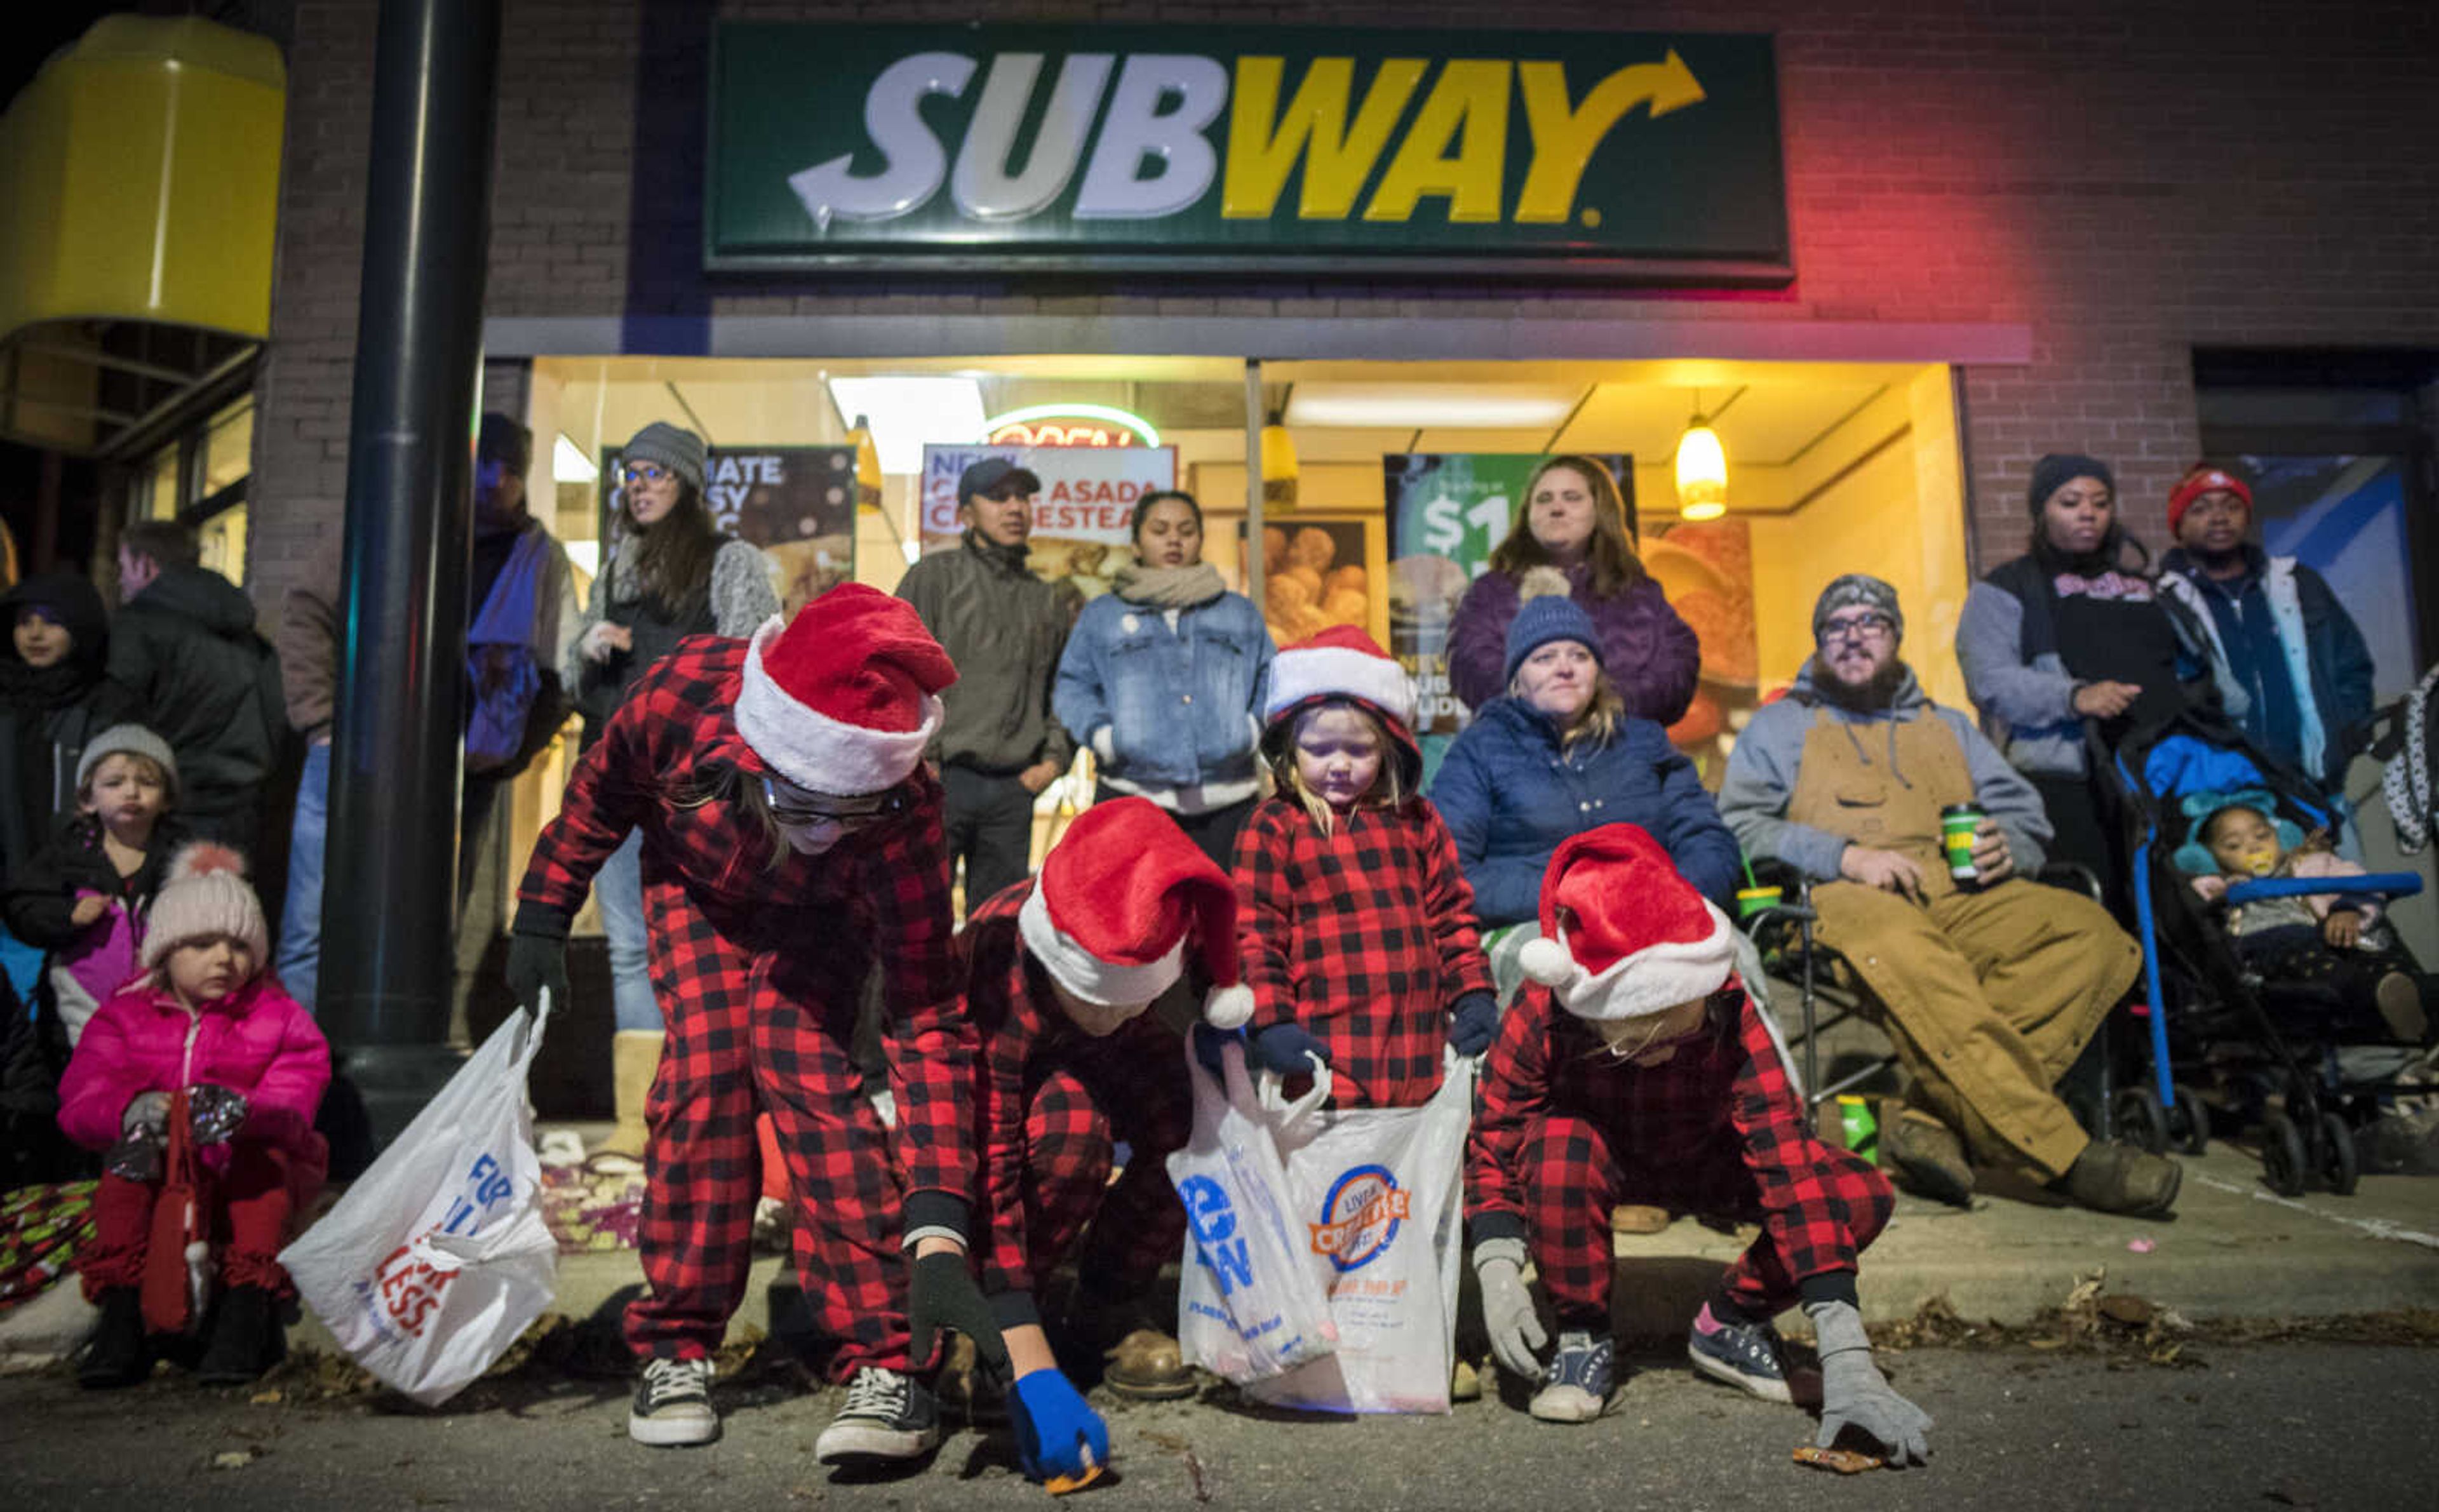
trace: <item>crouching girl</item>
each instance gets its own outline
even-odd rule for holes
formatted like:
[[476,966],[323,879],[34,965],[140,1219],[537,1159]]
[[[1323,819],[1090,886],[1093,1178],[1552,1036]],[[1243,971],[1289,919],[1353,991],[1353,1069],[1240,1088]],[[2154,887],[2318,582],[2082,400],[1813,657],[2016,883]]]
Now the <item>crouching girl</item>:
[[[1484,1104],[1469,1146],[1467,1205],[1487,1326],[1502,1368],[1540,1381],[1529,1411],[1543,1421],[1584,1422],[1601,1414],[1612,1384],[1611,1209],[1622,1202],[1649,1203],[1760,1223],[1762,1233],[1728,1269],[1692,1324],[1687,1351],[1696,1370],[1768,1400],[1790,1400],[1773,1316],[1801,1302],[1815,1326],[1823,1373],[1822,1447],[1852,1426],[1901,1461],[1924,1459],[1930,1417],[1890,1389],[1874,1363],[1856,1302],[1857,1257],[1886,1223],[1894,1200],[1885,1179],[1860,1159],[1808,1137],[1777,1037],[1734,978],[1731,925],[1682,879],[1647,831],[1613,824],[1566,841],[1552,857],[1541,894],[1542,939],[1527,947],[1523,965],[1533,980],[1506,1015],[1487,1063]],[[1547,1341],[1521,1272],[1530,1253],[1558,1322],[1558,1344],[1545,1364],[1535,1353]]]
[[313,1022],[265,971],[266,923],[234,851],[199,844],[180,853],[152,904],[140,959],[144,973],[105,1003],[87,1024],[62,1081],[60,1124],[71,1140],[111,1153],[94,1201],[95,1235],[77,1255],[85,1295],[101,1308],[98,1327],[79,1367],[85,1387],[127,1386],[150,1375],[153,1355],[141,1303],[174,1093],[186,1089],[220,1291],[196,1375],[205,1384],[253,1380],[285,1355],[279,1307],[294,1292],[276,1256],[327,1173],[327,1145],[312,1127],[331,1070],[328,1042]]

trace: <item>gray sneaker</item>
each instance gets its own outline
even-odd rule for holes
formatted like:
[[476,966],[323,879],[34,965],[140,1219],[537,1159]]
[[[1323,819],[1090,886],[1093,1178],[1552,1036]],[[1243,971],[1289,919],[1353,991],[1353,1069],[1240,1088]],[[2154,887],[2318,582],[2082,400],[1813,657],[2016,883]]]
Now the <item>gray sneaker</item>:
[[646,1362],[632,1401],[628,1428],[631,1438],[637,1443],[659,1448],[710,1443],[721,1436],[721,1420],[708,1396],[715,1367],[709,1359],[685,1360],[656,1357]]
[[910,1376],[880,1367],[863,1367],[849,1382],[846,1404],[815,1443],[816,1460],[828,1466],[907,1461],[928,1452],[940,1443],[941,1431],[936,1401],[929,1386]]

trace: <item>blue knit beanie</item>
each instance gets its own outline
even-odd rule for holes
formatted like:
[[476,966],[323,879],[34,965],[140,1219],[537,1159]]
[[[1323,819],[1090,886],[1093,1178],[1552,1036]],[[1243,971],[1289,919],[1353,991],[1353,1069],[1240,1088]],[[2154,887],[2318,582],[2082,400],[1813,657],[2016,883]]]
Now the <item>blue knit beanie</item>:
[[1508,630],[1504,682],[1512,685],[1522,665],[1539,649],[1553,642],[1570,639],[1586,646],[1598,665],[1605,661],[1597,629],[1590,614],[1567,595],[1555,594],[1524,599]]

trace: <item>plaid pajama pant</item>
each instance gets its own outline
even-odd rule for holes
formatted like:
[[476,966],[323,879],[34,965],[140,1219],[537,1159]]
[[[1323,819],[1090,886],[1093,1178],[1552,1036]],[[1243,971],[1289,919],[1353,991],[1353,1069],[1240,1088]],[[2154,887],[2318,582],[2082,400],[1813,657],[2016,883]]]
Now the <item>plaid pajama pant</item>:
[[755,1114],[769,1112],[796,1204],[792,1255],[814,1324],[842,1343],[829,1370],[840,1380],[864,1365],[906,1369],[905,1263],[899,1252],[901,1187],[886,1132],[864,1096],[849,1053],[865,955],[801,911],[765,911],[757,916],[714,918],[677,884],[664,881],[646,885],[654,988],[667,1012],[667,1041],[648,1105],[647,1187],[638,1243],[650,1291],[628,1307],[624,1324],[636,1354],[703,1358],[719,1345],[748,1282],[752,1220],[760,1188]]
[[[1532,1122],[1519,1153],[1517,1175],[1523,1188],[1535,1265],[1561,1325],[1608,1326],[1612,1279],[1611,1208],[1622,1203],[1643,1203],[1748,1222],[1765,1218],[1759,1188],[1734,1144],[1723,1143],[1710,1161],[1665,1171],[1625,1167],[1613,1152],[1611,1133],[1601,1122],[1576,1114],[1553,1113]],[[1873,1166],[1846,1150],[1808,1141],[1815,1165],[1812,1173],[1854,1253],[1869,1245],[1888,1220],[1895,1200],[1887,1182]],[[1754,1317],[1774,1316],[1798,1301],[1798,1284],[1779,1238],[1766,1223],[1761,1234],[1728,1268],[1722,1283],[1728,1299]]]
[[[1077,1253],[1079,1280],[1093,1292],[1118,1298],[1137,1297],[1151,1287],[1162,1265],[1181,1254],[1185,1213],[1167,1179],[1164,1157],[1186,1143],[1192,1112],[1183,1074],[1155,1074],[1146,1066],[1130,1086],[1062,1067],[1043,1077],[1029,1100],[1025,1120],[1024,1250],[1031,1286],[1045,1284],[1061,1258]],[[1113,1185],[1108,1182],[1117,1140],[1130,1145],[1130,1162]],[[1013,1278],[986,1274],[986,1290],[1000,1290]]]

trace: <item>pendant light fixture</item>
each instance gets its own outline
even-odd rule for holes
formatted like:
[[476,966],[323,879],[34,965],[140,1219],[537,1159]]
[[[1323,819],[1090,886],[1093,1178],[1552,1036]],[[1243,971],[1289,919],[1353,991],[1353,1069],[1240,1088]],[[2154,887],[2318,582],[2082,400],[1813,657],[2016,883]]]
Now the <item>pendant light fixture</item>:
[[859,414],[846,438],[855,450],[855,471],[860,507],[878,511],[881,504],[883,475],[879,451],[867,417]]
[[1299,464],[1291,437],[1284,422],[1283,407],[1271,411],[1260,434],[1260,459],[1265,507],[1292,510],[1296,499]]
[[1681,517],[1688,521],[1701,521],[1718,518],[1726,512],[1726,459],[1720,439],[1700,409],[1700,396],[1698,390],[1696,411],[1680,440],[1675,458],[1675,473]]

